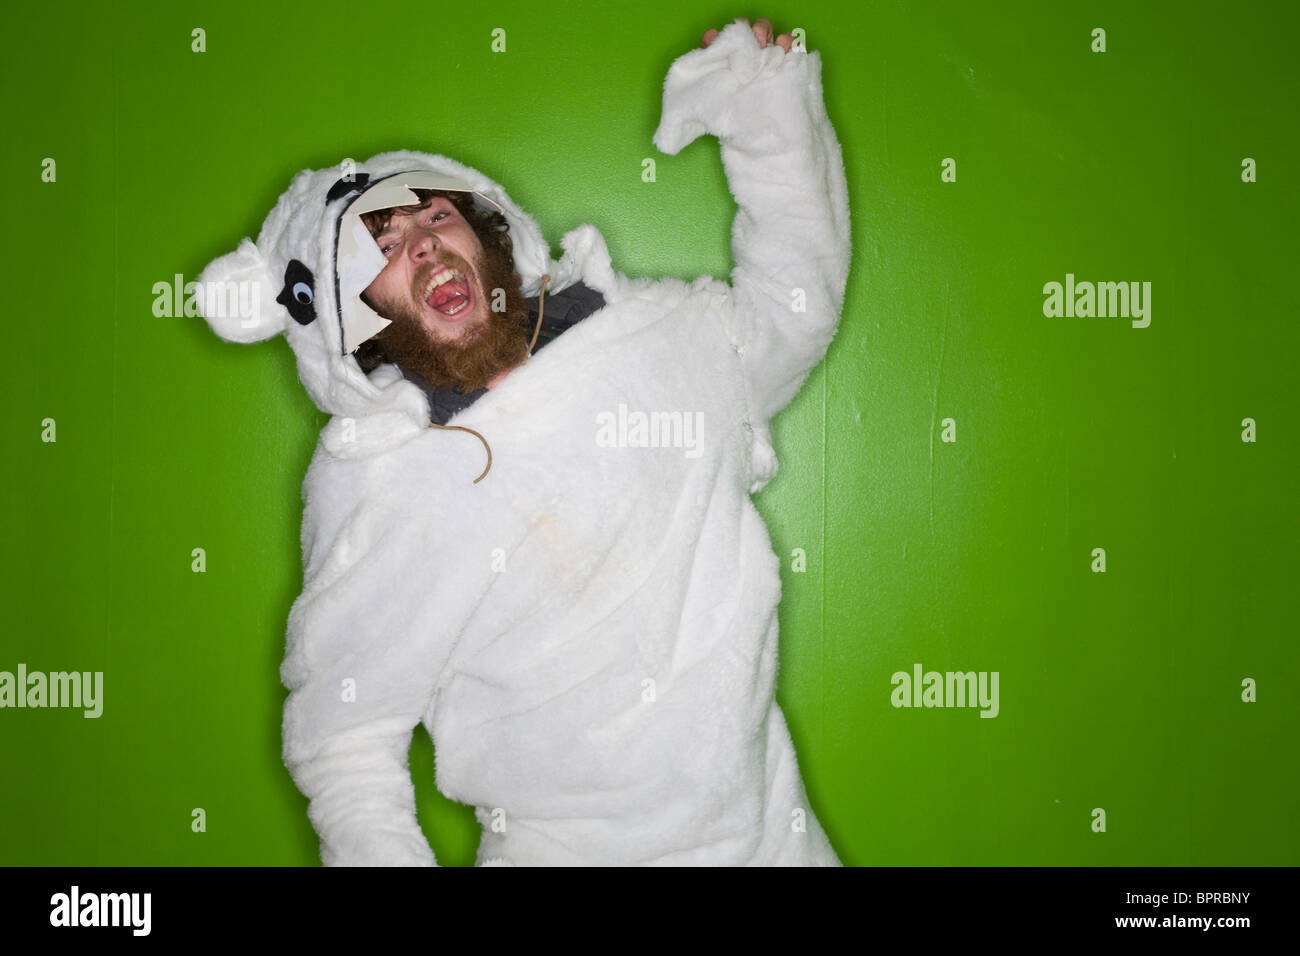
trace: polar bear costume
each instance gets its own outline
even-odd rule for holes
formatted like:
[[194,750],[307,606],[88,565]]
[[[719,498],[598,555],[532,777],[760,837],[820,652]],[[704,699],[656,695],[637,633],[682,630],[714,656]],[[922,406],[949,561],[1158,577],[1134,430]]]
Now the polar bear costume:
[[[483,829],[477,865],[839,865],[804,791],[788,727],[774,696],[778,643],[779,562],[751,497],[777,472],[768,421],[790,401],[833,340],[851,262],[848,199],[840,148],[824,109],[818,53],[759,46],[747,23],[737,19],[710,45],[677,58],[667,76],[655,146],[672,155],[704,133],[716,134],[735,202],[732,281],[630,278],[613,270],[602,233],[585,224],[564,235],[562,259],[553,262],[538,226],[490,178],[443,156],[404,151],[296,176],[253,241],[208,265],[200,284],[251,283],[266,291],[254,316],[204,315],[219,337],[245,343],[283,333],[296,354],[300,380],[331,421],[324,427],[303,484],[304,585],[290,612],[282,678],[289,691],[283,718],[283,759],[309,803],[324,865],[437,865],[416,815],[407,755],[415,726],[424,723],[436,747],[436,786],[447,797],[474,807]],[[343,344],[341,296],[337,230],[355,183],[419,170],[455,175],[505,210],[525,297],[581,282],[603,294],[607,305],[559,337],[449,422],[471,431],[431,428],[427,395],[389,363],[366,375]],[[611,420],[678,412],[702,425],[696,449],[649,443]]]

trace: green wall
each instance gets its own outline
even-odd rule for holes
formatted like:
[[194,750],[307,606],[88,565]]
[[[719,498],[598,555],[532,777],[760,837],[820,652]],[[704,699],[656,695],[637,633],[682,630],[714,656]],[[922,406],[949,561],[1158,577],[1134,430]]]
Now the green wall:
[[[300,584],[299,486],[323,420],[298,383],[288,344],[226,345],[197,318],[155,316],[153,284],[198,271],[258,227],[294,172],[401,147],[449,154],[501,181],[552,240],[587,221],[604,231],[617,269],[635,275],[728,275],[731,202],[713,137],[669,159],[651,146],[668,64],[734,16],[770,16],[779,33],[798,25],[823,57],[828,106],[849,170],[855,253],[843,323],[827,359],[773,427],[783,470],[757,500],[784,564],[780,691],[814,806],[844,862],[854,864],[1293,865],[1300,862],[1296,807],[1296,361],[1297,75],[1291,54],[1300,19],[1295,4],[1092,3],[1069,12],[1048,4],[789,2],[764,9],[699,3],[285,4],[43,3],[10,10],[4,76],[5,284],[12,295],[10,371],[0,385],[4,440],[0,669],[104,671],[104,711],[0,709],[0,864],[299,865],[319,862],[305,803],[280,762],[280,663],[287,614]],[[891,706],[892,673],[925,670],[999,672],[999,712]],[[1151,321],[1045,317],[1043,285],[1076,280],[1151,282]],[[478,834],[471,812],[433,790],[431,745],[422,730],[411,753],[424,826],[442,863],[472,863]],[[507,30],[507,53],[488,46],[495,27]],[[206,30],[206,53],[191,52],[192,28]],[[643,158],[657,159],[657,182],[642,182]],[[206,550],[206,572],[191,571],[192,549]],[[1095,27],[1106,29],[1106,52],[1091,52]],[[57,181],[41,181],[44,158],[57,161]],[[207,832],[192,832],[191,810],[202,807]],[[1243,182],[1243,158],[1257,163],[1257,182]]]

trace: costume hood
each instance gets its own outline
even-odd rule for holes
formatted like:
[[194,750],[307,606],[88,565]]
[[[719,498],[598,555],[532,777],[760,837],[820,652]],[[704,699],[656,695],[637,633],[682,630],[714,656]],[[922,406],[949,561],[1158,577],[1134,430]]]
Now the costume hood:
[[[392,366],[383,366],[367,377],[350,351],[385,325],[355,299],[386,261],[373,243],[348,243],[346,210],[368,189],[385,180],[397,185],[405,172],[453,178],[502,211],[509,226],[515,264],[525,298],[537,295],[547,274],[546,292],[557,292],[582,277],[573,253],[598,243],[607,270],[608,253],[594,229],[566,238],[564,259],[554,262],[538,225],[511,200],[502,187],[478,171],[441,155],[393,150],[359,163],[347,159],[335,167],[299,172],[266,219],[256,242],[245,237],[234,251],[211,262],[200,275],[200,312],[216,334],[227,341],[252,344],[283,332],[296,356],[300,379],[317,407],[331,415],[349,419],[349,448],[331,447],[331,451],[351,457],[391,443],[395,430],[374,420],[367,430],[359,420],[381,416],[390,424],[405,418],[421,427],[428,424],[427,402],[418,387],[402,378]],[[369,319],[346,322],[358,306]],[[362,262],[346,254],[349,249],[360,250]],[[339,248],[345,251],[340,275]]]

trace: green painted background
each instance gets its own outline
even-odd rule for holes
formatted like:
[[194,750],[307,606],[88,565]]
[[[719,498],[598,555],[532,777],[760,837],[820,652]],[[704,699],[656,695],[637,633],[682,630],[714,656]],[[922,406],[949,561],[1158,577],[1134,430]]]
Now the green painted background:
[[[773,429],[783,471],[757,499],[784,565],[780,691],[815,808],[847,864],[1300,864],[1297,821],[1296,434],[1297,73],[1295,4],[1092,3],[1070,12],[1048,4],[785,2],[767,8],[686,2],[558,4],[258,3],[41,3],[8,11],[4,80],[5,286],[10,295],[9,368],[0,385],[4,434],[1,670],[104,670],[105,715],[89,721],[76,711],[0,710],[0,864],[298,865],[319,862],[304,802],[280,761],[278,672],[287,613],[300,585],[299,487],[323,418],[300,388],[288,344],[225,345],[198,319],[154,317],[152,284],[186,277],[257,229],[294,172],[401,147],[449,154],[500,180],[552,240],[585,221],[603,229],[617,268],[632,275],[727,276],[733,207],[712,136],[669,159],[652,147],[666,68],[709,27],[764,14],[823,53],[828,105],[849,170],[855,254],[843,324],[827,359]],[[999,671],[1001,715],[890,707],[890,675],[920,662],[928,669]],[[1069,273],[1091,281],[1151,281],[1152,323],[1043,317],[1042,286]],[[421,730],[411,754],[423,824],[442,863],[472,863],[478,832],[470,812],[433,791],[431,746]],[[1090,52],[1092,28],[1107,29],[1107,53]],[[57,160],[57,183],[40,182],[42,158]],[[489,52],[494,27],[507,30],[507,53]],[[1258,162],[1258,183],[1241,182],[1242,158]],[[957,183],[939,181],[944,157],[957,160]],[[190,832],[192,808],[207,810],[207,832]],[[641,182],[643,158],[657,159],[657,183]],[[205,28],[207,52],[190,52],[192,28]],[[57,420],[57,443],[39,440],[44,418]],[[189,569],[195,547],[207,549],[207,573]],[[1246,677],[1258,681],[1258,703],[1240,701]],[[1107,832],[1091,832],[1092,808],[1106,809]],[[1242,419],[1257,421],[1258,442],[1241,441]],[[1089,570],[1096,547],[1107,549],[1106,573]],[[808,552],[807,572],[790,570],[794,548]],[[940,440],[943,419],[956,420],[957,442]]]

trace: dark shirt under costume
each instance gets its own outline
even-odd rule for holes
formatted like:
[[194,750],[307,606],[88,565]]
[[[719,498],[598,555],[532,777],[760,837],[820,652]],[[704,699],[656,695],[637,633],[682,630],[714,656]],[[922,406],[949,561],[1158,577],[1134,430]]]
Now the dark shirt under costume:
[[[604,307],[605,300],[602,294],[579,281],[560,291],[546,294],[543,321],[530,355],[534,354],[583,319]],[[485,387],[465,394],[453,388],[435,388],[414,372],[397,365],[403,376],[422,388],[428,396],[431,422],[444,424],[457,413],[468,407],[488,392]],[[529,330],[535,328],[539,309],[539,296],[525,299],[529,312]]]

